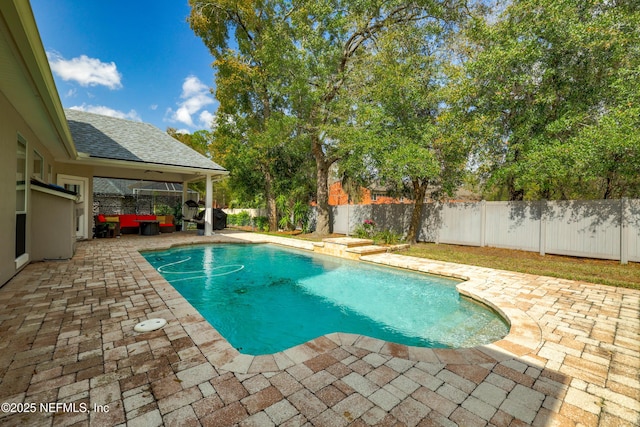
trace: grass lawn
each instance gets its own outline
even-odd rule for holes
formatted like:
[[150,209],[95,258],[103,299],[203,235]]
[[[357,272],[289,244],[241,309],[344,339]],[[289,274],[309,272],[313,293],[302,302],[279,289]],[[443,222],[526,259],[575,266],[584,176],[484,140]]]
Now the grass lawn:
[[[487,247],[479,247],[426,243],[420,243],[407,250],[399,251],[399,254],[450,262],[473,265],[484,267],[567,279],[634,289],[640,289],[640,263],[630,263],[622,266],[618,261],[601,260],[584,258],[550,255],[541,256],[533,252]],[[265,233],[268,234],[312,240],[322,240],[312,235],[293,235],[289,233]]]
[[486,247],[478,247],[425,243],[420,243],[400,253],[406,255],[464,264],[468,264],[485,267],[588,282],[635,289],[640,289],[640,263],[630,263],[626,265],[622,265],[617,261],[602,260],[552,255],[541,256],[536,253],[532,252]]

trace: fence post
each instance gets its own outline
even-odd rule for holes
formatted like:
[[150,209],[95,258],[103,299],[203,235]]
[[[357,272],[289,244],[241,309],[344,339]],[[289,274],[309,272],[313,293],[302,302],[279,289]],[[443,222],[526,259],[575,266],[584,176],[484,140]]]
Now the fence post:
[[628,250],[629,242],[627,206],[628,207],[627,198],[622,198],[620,201],[621,206],[620,227],[620,263],[624,265],[628,264]]
[[480,247],[485,247],[486,245],[486,201],[482,199],[480,209],[481,207],[481,228],[480,243]]
[[539,248],[539,254],[544,257],[546,248],[546,200],[540,200],[540,225]]

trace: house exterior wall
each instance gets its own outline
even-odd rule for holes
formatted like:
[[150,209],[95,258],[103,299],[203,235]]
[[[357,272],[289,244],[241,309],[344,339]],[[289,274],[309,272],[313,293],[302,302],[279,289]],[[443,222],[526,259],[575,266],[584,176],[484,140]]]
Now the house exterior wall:
[[26,253],[30,254],[32,247],[31,231],[32,227],[32,192],[30,188],[29,179],[33,174],[34,149],[43,159],[43,180],[49,182],[49,166],[51,166],[53,179],[57,166],[50,152],[33,132],[28,122],[21,116],[7,99],[1,91],[0,93],[0,156],[0,220],[3,225],[0,229],[0,279],[0,286],[4,284],[20,270],[16,265],[15,249],[16,233],[16,170],[17,160],[16,147],[19,134],[26,142],[27,168],[26,179],[27,183],[26,196],[27,194]]
[[14,245],[15,239],[15,227],[16,219],[15,215],[16,197],[16,130],[15,120],[19,119],[2,93],[0,93],[0,147],[2,147],[2,155],[0,155],[0,221],[3,225],[0,229],[0,241],[4,243],[0,244],[0,284],[4,284],[8,280],[16,273],[15,264],[15,249]]
[[[409,204],[413,202],[410,200],[394,198],[386,195],[373,194],[370,189],[362,188],[359,202],[351,201],[351,204],[371,205],[372,204],[391,204],[404,203]],[[335,206],[346,205],[348,201],[348,195],[343,189],[341,183],[338,181],[331,184],[329,190],[329,206]]]

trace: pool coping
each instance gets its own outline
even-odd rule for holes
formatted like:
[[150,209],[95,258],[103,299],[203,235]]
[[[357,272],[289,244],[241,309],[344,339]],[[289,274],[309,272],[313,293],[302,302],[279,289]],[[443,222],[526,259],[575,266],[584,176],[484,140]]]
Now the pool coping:
[[[143,258],[139,251],[193,244],[270,242],[279,244],[283,241],[257,234],[240,236],[237,231],[225,230],[212,236],[197,236],[195,232],[167,233],[157,236],[136,236],[80,242],[72,260],[32,263],[3,287],[0,293],[0,394],[6,403],[65,402],[107,405],[110,412],[32,413],[0,413],[2,424],[71,426],[80,424],[103,425],[201,425],[205,426],[298,425],[499,425],[636,426],[640,420],[640,291],[577,281],[383,254],[365,262],[395,263],[420,262],[416,269],[474,278],[471,292],[504,310],[514,306],[538,322],[534,330],[522,334],[516,330],[505,340],[472,349],[424,349],[422,356],[431,362],[413,361],[415,349],[385,346],[364,338],[355,346],[348,344],[359,336],[329,334],[299,349],[319,356],[280,371],[292,358],[253,357],[244,374],[219,368],[239,356],[203,317]],[[167,319],[167,325],[156,332],[135,333],[136,323],[155,317]],[[519,337],[535,336],[537,328],[542,331],[543,346],[533,351],[535,339],[520,346]],[[309,248],[309,242],[286,239],[286,243]],[[509,314],[515,329],[520,319]],[[277,372],[265,369],[269,363]]]
[[[173,303],[172,311],[176,318],[186,317],[189,323],[185,328],[197,344],[211,346],[205,355],[214,368],[240,374],[254,374],[280,371],[307,361],[341,346],[349,346],[380,354],[418,362],[439,363],[450,360],[451,352],[456,352],[457,357],[466,360],[483,359],[481,353],[500,361],[533,354],[543,345],[542,334],[537,322],[499,293],[491,289],[491,282],[508,280],[511,273],[479,267],[456,264],[389,253],[359,256],[360,261],[463,280],[456,288],[460,294],[484,304],[494,310],[510,324],[509,333],[501,340],[488,344],[469,348],[441,349],[418,347],[394,343],[362,335],[337,332],[325,335],[279,352],[267,355],[248,355],[240,353],[211,325],[201,316],[199,312],[138,253],[139,261],[147,265],[161,280],[150,280],[157,292],[167,296]],[[313,252],[318,247],[317,243],[282,237],[252,233],[234,233],[230,238],[217,241],[198,241],[197,244],[233,242],[255,244],[266,243]],[[160,250],[184,244],[157,247],[149,250]],[[211,328],[208,332],[202,322]]]

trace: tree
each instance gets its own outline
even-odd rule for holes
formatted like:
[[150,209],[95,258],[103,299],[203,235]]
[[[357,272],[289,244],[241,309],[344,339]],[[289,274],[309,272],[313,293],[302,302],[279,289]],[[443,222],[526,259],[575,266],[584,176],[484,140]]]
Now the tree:
[[483,147],[481,172],[485,174],[487,189],[497,190],[496,197],[512,200],[534,199],[605,198],[638,195],[640,191],[637,175],[640,147],[636,132],[640,119],[635,108],[639,94],[637,81],[640,64],[639,4],[631,1],[531,0],[515,0],[507,6],[502,14],[489,21],[479,21],[469,34],[479,54],[466,65],[473,84],[469,90],[475,95],[471,105],[493,124],[486,137],[492,143]]
[[417,24],[426,25],[450,18],[458,12],[457,8],[463,5],[456,2],[426,1],[417,2],[393,1],[334,1],[304,2],[290,11],[292,42],[285,58],[286,68],[294,71],[283,75],[292,111],[304,125],[316,166],[317,233],[321,235],[329,233],[328,181],[330,168],[349,151],[348,142],[351,123],[343,113],[345,105],[353,104],[350,82],[358,73],[359,58],[375,47],[376,41],[390,31],[401,31]]
[[[359,93],[358,102],[350,107],[353,128],[362,128],[350,145],[351,151],[340,164],[349,176],[358,176],[364,182],[373,180],[408,193],[415,202],[407,238],[408,242],[416,242],[422,221],[424,201],[427,195],[437,199],[454,191],[462,182],[469,157],[472,141],[468,117],[473,116],[458,107],[459,61],[452,58],[448,45],[449,38],[445,26],[427,26],[419,23],[412,27],[390,32],[377,39],[375,49],[369,57],[363,59],[358,89],[353,93]],[[361,171],[368,171],[369,176],[363,175]]]
[[[213,136],[211,132],[206,130],[198,130],[191,134],[189,133],[178,132],[175,128],[168,127],[166,131],[169,135],[198,152],[213,160],[220,161],[212,152],[211,149],[213,140]],[[213,194],[214,200],[223,205],[230,199],[228,185],[226,181],[222,181],[215,185]],[[198,192],[202,195],[206,193],[205,184],[202,180],[194,183],[189,183],[189,188]]]
[[[269,122],[269,128],[262,132],[257,132],[251,129],[250,121],[241,116],[218,114],[218,121],[215,127],[215,137],[210,149],[216,158],[231,172],[228,181],[237,202],[245,206],[263,207],[268,194],[272,194],[275,203],[279,196],[284,196],[290,204],[299,201],[308,204],[313,188],[308,184],[312,181],[308,175],[311,169],[310,159],[303,143],[299,141],[294,128],[295,120],[280,113],[273,113]],[[269,225],[272,230],[277,229],[277,223]],[[276,215],[276,208],[269,211]],[[269,216],[270,223],[275,219]],[[269,180],[264,179],[269,176]]]
[[[218,69],[216,95],[224,111],[230,113],[234,110],[255,121],[249,127],[258,132],[264,132],[273,111],[277,110],[298,120],[296,130],[301,139],[309,144],[308,149],[315,162],[317,217],[316,233],[323,235],[329,232],[328,180],[330,167],[345,153],[343,136],[335,133],[330,137],[327,129],[350,124],[336,112],[351,95],[346,89],[357,64],[357,59],[375,44],[376,39],[391,29],[398,29],[418,23],[427,24],[450,18],[451,13],[464,6],[464,2],[435,0],[410,2],[365,0],[356,2],[343,0],[290,2],[282,0],[237,2],[206,0],[191,0],[192,9],[190,19],[191,27],[204,41],[216,59],[214,66]],[[265,165],[272,164],[273,157],[265,156]],[[229,41],[232,37],[237,43],[230,49]],[[265,174],[266,183],[272,178]],[[267,146],[263,151],[270,152]]]
[[[230,148],[237,161],[226,161],[236,187],[251,191],[256,189],[255,183],[259,181],[266,201],[270,228],[274,230],[277,226],[276,202],[277,190],[286,176],[278,176],[284,163],[289,163],[294,169],[304,167],[304,161],[290,161],[291,155],[300,153],[296,148],[288,148],[301,140],[297,136],[295,122],[286,113],[289,107],[286,100],[279,91],[279,61],[277,56],[282,50],[281,43],[288,40],[278,35],[287,27],[286,18],[288,5],[287,1],[241,2],[222,0],[189,0],[192,7],[189,22],[196,34],[202,38],[215,60],[213,65],[216,70],[216,97],[220,103],[218,111],[218,123],[214,131],[218,151],[223,152]],[[287,170],[288,175],[295,174],[296,170]],[[227,149],[222,148],[222,144],[227,144]]]

